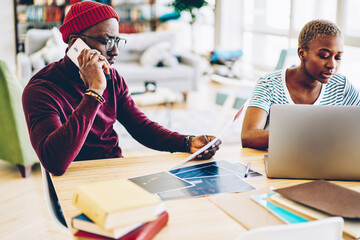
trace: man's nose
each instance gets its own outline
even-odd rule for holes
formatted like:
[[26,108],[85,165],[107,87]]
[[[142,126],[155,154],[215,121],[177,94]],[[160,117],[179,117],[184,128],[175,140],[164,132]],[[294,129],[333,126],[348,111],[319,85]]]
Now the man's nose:
[[112,56],[117,56],[119,54],[119,50],[117,45],[115,44],[112,50],[107,52],[109,53],[108,54]]

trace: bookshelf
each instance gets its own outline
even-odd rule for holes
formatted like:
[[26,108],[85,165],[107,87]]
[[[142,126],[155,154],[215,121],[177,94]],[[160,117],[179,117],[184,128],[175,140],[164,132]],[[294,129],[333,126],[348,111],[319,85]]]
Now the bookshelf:
[[[72,4],[80,0],[14,0],[15,22],[15,31],[16,53],[23,52],[26,33],[30,28],[45,29],[50,29],[54,27],[60,27],[67,11]],[[100,0],[98,2],[111,5],[116,10],[119,15],[120,20],[119,29],[120,33],[133,33],[151,31],[155,31],[157,26],[157,21],[155,0]]]
[[40,29],[50,29],[54,27],[60,27],[62,23],[64,16],[65,7],[69,4],[69,1],[61,0],[14,0],[15,16],[15,30],[16,52],[24,52],[24,44],[26,33],[29,29],[35,28]]
[[133,33],[142,32],[155,31],[157,27],[157,20],[155,0],[112,0],[111,3],[112,7],[116,10],[118,14],[120,19],[119,30],[122,33]]

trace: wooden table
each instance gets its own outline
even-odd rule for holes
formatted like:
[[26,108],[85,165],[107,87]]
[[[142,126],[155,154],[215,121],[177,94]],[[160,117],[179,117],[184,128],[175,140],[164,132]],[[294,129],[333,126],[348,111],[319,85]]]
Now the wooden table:
[[[188,156],[186,153],[178,153],[174,154],[166,153],[160,153],[157,155],[138,157],[132,157],[124,158],[73,162],[63,176],[57,177],[52,175],[52,180],[56,191],[68,225],[71,229],[71,218],[80,213],[72,204],[72,196],[74,189],[77,185],[93,182],[108,180],[116,178],[128,178],[145,175],[170,169],[176,164]],[[205,196],[196,198],[165,201],[165,205],[170,217],[168,224],[155,238],[158,239],[233,239],[246,230],[245,228],[217,207]],[[224,147],[217,153],[213,159],[205,161],[191,161],[184,166],[187,166],[217,160],[224,160],[246,164],[251,161],[251,168],[262,173],[266,176],[263,157],[266,152],[252,149],[243,149],[238,146],[232,147]],[[289,186],[305,182],[307,180],[271,179],[263,177],[246,180],[258,189]],[[360,186],[360,182],[352,182],[348,181],[344,182],[337,181],[338,184],[348,187]]]

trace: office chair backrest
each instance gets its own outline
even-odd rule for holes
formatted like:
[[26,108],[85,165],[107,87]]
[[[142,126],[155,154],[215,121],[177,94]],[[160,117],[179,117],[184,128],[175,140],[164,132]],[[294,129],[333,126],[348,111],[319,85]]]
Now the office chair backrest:
[[333,217],[324,219],[302,223],[284,225],[280,225],[261,227],[253,229],[239,236],[236,240],[264,240],[262,239],[271,240],[293,240],[316,239],[337,240],[341,240],[342,238],[343,227],[344,223],[343,218],[339,217]]
[[71,233],[67,226],[63,215],[61,211],[61,207],[60,207],[56,193],[49,174],[40,163],[41,168],[43,184],[44,192],[44,194],[46,202],[50,217],[51,217],[56,225],[65,232],[69,233],[70,234]]
[[299,61],[299,59],[297,55],[297,49],[293,48],[288,48],[290,49],[283,49],[280,54],[277,64],[274,70],[279,70],[285,68],[290,67],[293,65],[298,65]]

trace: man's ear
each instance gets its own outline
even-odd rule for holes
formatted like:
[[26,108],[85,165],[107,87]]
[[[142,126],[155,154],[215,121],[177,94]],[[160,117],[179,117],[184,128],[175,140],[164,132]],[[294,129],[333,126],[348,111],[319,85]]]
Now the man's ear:
[[70,48],[74,42],[75,42],[78,37],[79,39],[79,37],[75,35],[70,35],[72,36],[69,36],[68,44],[68,48]]
[[299,47],[298,50],[298,55],[301,61],[304,61],[305,59],[305,50],[304,49]]

